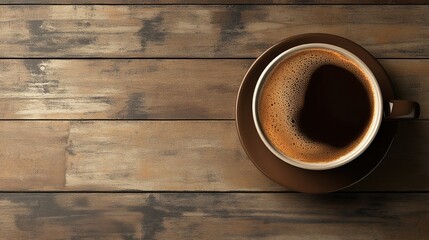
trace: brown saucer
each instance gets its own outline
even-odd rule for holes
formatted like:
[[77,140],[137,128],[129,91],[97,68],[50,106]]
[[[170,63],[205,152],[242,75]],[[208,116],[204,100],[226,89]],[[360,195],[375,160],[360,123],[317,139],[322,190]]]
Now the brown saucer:
[[252,98],[255,86],[260,75],[266,66],[280,53],[290,48],[301,44],[312,43],[324,43],[336,45],[348,50],[353,53],[364,61],[377,78],[384,100],[390,100],[396,98],[393,88],[389,79],[383,68],[373,56],[363,48],[357,44],[347,39],[333,35],[317,33],[312,33],[290,37],[274,45],[257,58],[246,74],[240,87],[236,104],[236,118],[237,128],[242,145],[255,166],[268,177],[279,184],[293,190],[311,193],[321,193],[337,191],[352,185],[362,179],[375,169],[382,160],[388,151],[394,138],[398,125],[396,121],[383,121],[381,125],[378,133],[372,143],[364,153],[350,163],[334,169],[318,171],[301,169],[286,163],[278,158],[267,149],[259,137],[252,118]]

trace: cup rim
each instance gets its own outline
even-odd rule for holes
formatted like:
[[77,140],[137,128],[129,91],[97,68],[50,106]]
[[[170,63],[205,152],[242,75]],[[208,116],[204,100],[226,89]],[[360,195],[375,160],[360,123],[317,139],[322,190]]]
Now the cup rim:
[[[344,48],[335,45],[324,43],[308,43],[295,46],[284,51],[274,58],[264,69],[259,77],[254,90],[252,101],[252,113],[254,124],[259,136],[266,147],[276,156],[283,161],[297,167],[310,170],[326,170],[336,168],[348,163],[355,159],[367,149],[376,136],[382,120],[383,106],[383,100],[380,88],[377,80],[370,68],[357,56]],[[258,113],[258,105],[263,84],[272,71],[282,60],[295,53],[309,48],[318,48],[327,49],[338,53],[346,57],[358,65],[369,79],[374,97],[374,115],[369,128],[363,139],[349,152],[333,161],[316,163],[310,162],[306,162],[291,158],[285,155],[279,150],[272,146],[260,125]]]

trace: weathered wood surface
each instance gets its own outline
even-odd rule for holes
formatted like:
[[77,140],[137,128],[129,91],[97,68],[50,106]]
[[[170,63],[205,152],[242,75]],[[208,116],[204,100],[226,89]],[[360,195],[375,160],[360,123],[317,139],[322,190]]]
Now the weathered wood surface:
[[[429,5],[400,5],[382,6],[377,4],[427,3],[423,0],[363,0],[358,3],[377,5],[356,5],[354,0],[226,0],[39,0],[5,0],[0,2],[0,192],[0,239],[337,239],[429,239],[429,147],[429,95],[428,91],[429,61]],[[255,168],[242,149],[235,128],[234,103],[241,79],[254,59],[268,47],[286,37],[307,32],[327,32],[347,37],[365,47],[379,59],[391,76],[399,97],[421,102],[423,120],[403,122],[391,150],[380,167],[364,180],[343,193],[318,196],[292,193],[272,182]],[[107,191],[112,193],[83,193],[87,191]],[[129,193],[134,191],[153,191],[157,193]],[[148,121],[123,121],[128,119],[148,119]],[[35,191],[30,193],[7,193],[8,192]],[[162,193],[158,191],[174,191],[178,193]],[[387,193],[392,191],[403,191],[408,193]],[[138,5],[112,5],[108,4],[142,4]],[[361,193],[373,190],[381,193]],[[257,4],[253,5],[229,5],[225,4]],[[268,6],[272,3],[285,5]],[[221,193],[233,191],[244,193]]]
[[[159,191],[167,190],[180,191],[281,191],[287,190],[270,181],[255,168],[247,157],[239,142],[233,121],[133,121],[127,122],[119,121],[92,121],[88,122],[46,121],[2,121],[0,127],[0,190],[12,191],[27,190],[81,191],[126,190]],[[427,159],[429,152],[427,145],[429,141],[429,121],[412,121],[401,124],[396,141],[384,162],[376,171],[349,191],[429,191],[429,163]]]
[[251,63],[249,60],[114,60],[29,60],[0,60],[0,110],[0,118],[7,119],[77,119],[178,119],[233,119],[235,114],[235,100],[241,80]]
[[207,58],[218,57],[256,57],[269,46],[286,37],[307,32],[323,32],[346,36],[365,47],[377,57],[388,58],[422,58],[429,57],[429,33],[427,25],[429,21],[429,5],[391,5],[387,6],[337,5],[328,6],[312,5],[269,6],[265,5],[200,5],[150,6],[138,5],[134,6],[84,5],[17,5],[13,6],[1,5],[0,13],[0,57],[6,58],[39,57],[124,57],[167,58],[178,57],[182,58],[199,57]]
[[428,2],[424,0],[362,0],[358,1],[352,0],[2,0],[0,4],[300,4],[304,5],[317,4],[387,4],[424,4]]
[[66,158],[65,151],[67,144],[69,122],[0,122],[0,190],[10,190],[33,189],[46,190],[58,188],[63,188],[65,181],[65,176]]
[[429,194],[337,194],[317,196],[292,193],[268,193],[264,194],[246,193],[197,193],[177,194],[173,193],[161,194],[144,193],[140,194],[61,194],[45,193],[43,194],[0,194],[0,222],[2,226],[0,233],[6,239],[122,239],[293,239],[360,239],[364,238],[377,239],[401,239],[414,240],[427,239],[429,235]]
[[[122,60],[118,59],[100,60],[66,60],[38,59],[12,60],[0,60],[0,119],[7,119],[235,119],[235,100],[241,80],[254,59],[219,59],[141,60]],[[429,119],[429,83],[426,79],[429,75],[429,60],[405,59],[380,60],[391,77],[400,98],[419,101],[422,109],[421,119]]]
[[[206,122],[202,121],[170,122],[166,121],[146,122],[113,122],[109,121],[85,122],[48,121],[14,122],[0,122],[0,190],[87,190],[91,191],[108,190],[228,190],[253,189],[277,190],[282,189],[269,180],[258,171],[247,158],[239,143],[234,123],[230,121]],[[56,126],[55,130],[49,130]]]

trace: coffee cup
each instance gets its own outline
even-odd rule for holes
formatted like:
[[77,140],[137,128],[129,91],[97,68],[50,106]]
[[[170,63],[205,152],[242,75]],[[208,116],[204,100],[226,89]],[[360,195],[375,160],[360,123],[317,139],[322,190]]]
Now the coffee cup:
[[346,49],[331,44],[321,43],[310,43],[296,46],[281,53],[270,62],[260,76],[255,88],[252,101],[252,114],[256,129],[263,143],[273,154],[283,161],[296,167],[311,170],[325,170],[339,167],[352,161],[362,154],[371,144],[378,132],[382,121],[389,121],[407,118],[417,118],[419,114],[419,104],[406,100],[384,100],[376,78],[369,67],[358,57]]

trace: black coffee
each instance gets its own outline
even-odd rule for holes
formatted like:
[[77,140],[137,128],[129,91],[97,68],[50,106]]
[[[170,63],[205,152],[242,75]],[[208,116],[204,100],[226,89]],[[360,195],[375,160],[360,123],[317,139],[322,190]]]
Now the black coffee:
[[315,48],[300,51],[280,62],[270,74],[263,85],[261,91],[258,105],[260,125],[266,137],[277,150],[294,159],[306,162],[328,162],[337,159],[353,150],[361,141],[368,130],[373,118],[374,98],[370,83],[363,71],[351,60],[339,53],[330,50]]
[[372,108],[370,102],[370,98],[365,86],[359,78],[351,72],[341,67],[333,65],[322,65],[315,70],[310,79],[306,90],[304,104],[297,118],[299,131],[306,137],[312,140],[330,145],[336,147],[344,147],[353,143],[365,129],[369,123],[372,112]]

